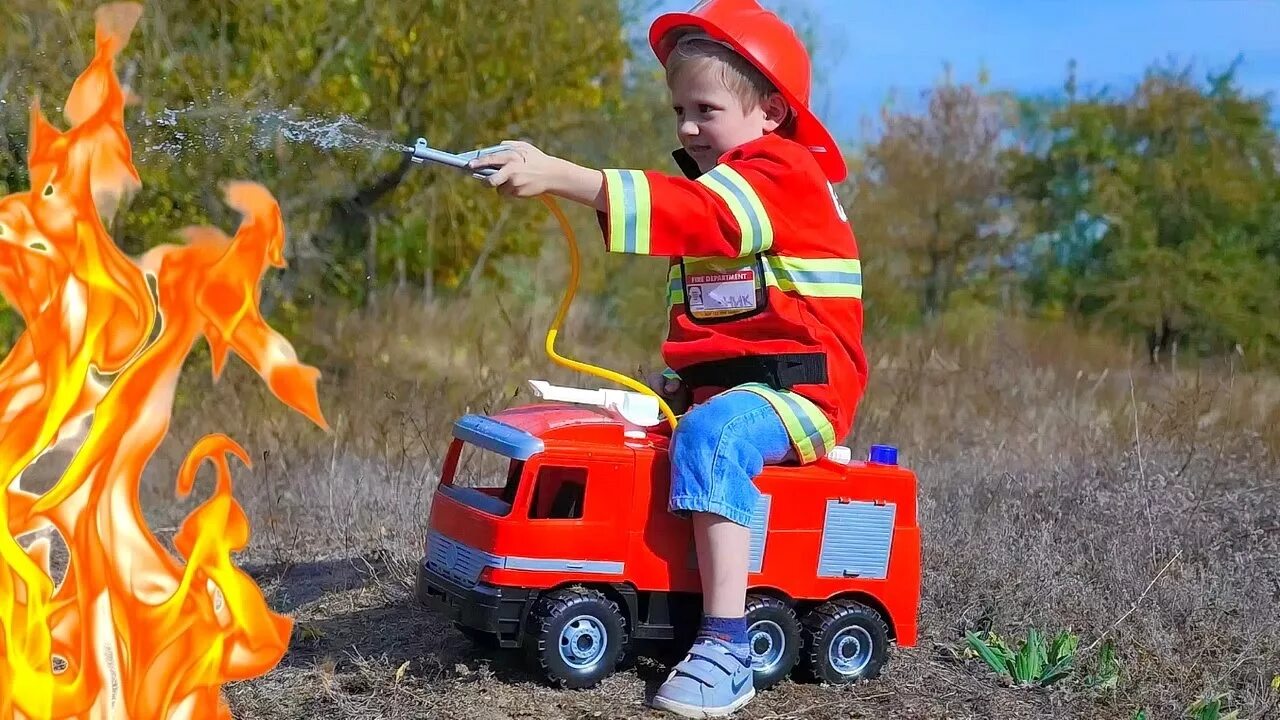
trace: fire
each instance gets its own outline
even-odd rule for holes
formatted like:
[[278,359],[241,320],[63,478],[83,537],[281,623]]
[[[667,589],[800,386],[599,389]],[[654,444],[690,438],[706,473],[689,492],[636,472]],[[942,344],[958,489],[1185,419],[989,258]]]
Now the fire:
[[[249,522],[232,493],[229,454],[249,466],[247,452],[223,434],[205,437],[191,450],[177,477],[177,493],[188,495],[205,460],[217,470],[214,493],[185,520],[173,541],[182,558],[171,556],[146,526],[137,492],[144,467],[168,432],[178,372],[201,335],[210,343],[216,379],[233,351],[252,366],[279,399],[327,430],[317,397],[318,371],[299,362],[291,345],[264,322],[258,307],[261,278],[268,266],[283,267],[284,227],[279,207],[265,187],[244,181],[226,185],[225,200],[244,217],[233,238],[207,226],[184,230],[185,243],[155,248],[136,261],[119,251],[103,224],[123,196],[141,187],[123,121],[127,97],[113,68],[142,12],[138,3],[101,6],[96,15],[95,56],[70,90],[64,113],[71,129],[62,133],[32,104],[29,158],[31,190],[0,198],[0,292],[25,321],[25,330],[0,366],[0,514],[8,521],[0,536],[0,716],[26,718],[111,717],[230,717],[219,691],[224,683],[262,675],[277,664],[287,647],[292,621],[269,610],[258,586],[230,560],[249,540]],[[21,472],[57,444],[80,441],[70,466],[50,490],[40,496],[21,488]],[[71,560],[62,581],[54,585],[48,533],[61,534]]]

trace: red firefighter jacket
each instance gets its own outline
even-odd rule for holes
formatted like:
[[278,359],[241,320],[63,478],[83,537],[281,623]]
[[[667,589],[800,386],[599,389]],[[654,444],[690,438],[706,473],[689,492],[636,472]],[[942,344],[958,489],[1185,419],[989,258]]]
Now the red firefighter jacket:
[[854,235],[832,187],[807,148],[772,133],[724,154],[716,167],[693,180],[650,171],[604,169],[608,205],[599,220],[608,251],[669,257],[669,332],[661,352],[669,367],[693,389],[695,403],[733,386],[759,393],[779,411],[802,463],[824,455],[848,433],[867,380],[868,367],[861,341],[863,326],[861,267]]

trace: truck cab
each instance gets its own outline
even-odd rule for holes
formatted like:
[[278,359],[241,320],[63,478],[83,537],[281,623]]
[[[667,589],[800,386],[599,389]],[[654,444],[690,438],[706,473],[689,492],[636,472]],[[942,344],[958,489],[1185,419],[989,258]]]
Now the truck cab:
[[[466,635],[486,647],[523,648],[548,681],[567,687],[589,687],[610,673],[636,640],[689,640],[701,614],[700,584],[690,522],[667,511],[669,434],[656,422],[638,425],[636,414],[605,403],[549,401],[512,408],[490,415],[465,415],[456,422],[431,509],[416,589],[418,600],[444,614]],[[891,644],[914,645],[920,579],[915,477],[883,448],[869,461],[852,461],[842,448],[807,466],[768,466],[755,483],[762,493],[751,526],[748,616],[757,688],[768,687],[794,671],[829,682],[848,682],[877,675]]]

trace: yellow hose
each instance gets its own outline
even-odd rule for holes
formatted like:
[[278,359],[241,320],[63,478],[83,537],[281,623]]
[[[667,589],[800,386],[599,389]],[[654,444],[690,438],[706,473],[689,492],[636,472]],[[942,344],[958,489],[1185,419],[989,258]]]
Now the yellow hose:
[[549,195],[539,196],[558,221],[568,244],[570,255],[570,275],[568,287],[546,336],[545,349],[552,360],[565,367],[618,383],[644,394],[655,397],[672,430],[676,427],[677,421],[676,415],[662,397],[645,385],[631,378],[612,371],[563,357],[555,351],[554,344],[560,328],[574,297],[579,280],[579,255],[575,235],[566,217],[554,198]]

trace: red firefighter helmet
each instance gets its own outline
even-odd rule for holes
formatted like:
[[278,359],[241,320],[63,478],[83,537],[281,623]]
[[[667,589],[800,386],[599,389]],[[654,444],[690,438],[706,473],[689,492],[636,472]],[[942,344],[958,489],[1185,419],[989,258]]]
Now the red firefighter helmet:
[[776,15],[760,6],[756,0],[702,0],[689,11],[663,14],[654,21],[649,32],[650,45],[663,66],[680,35],[672,31],[684,28],[697,29],[715,39],[726,43],[760,70],[782,94],[792,109],[795,121],[780,133],[807,147],[831,181],[838,182],[847,176],[846,163],[833,137],[809,107],[811,84],[811,65],[806,49],[794,30]]

